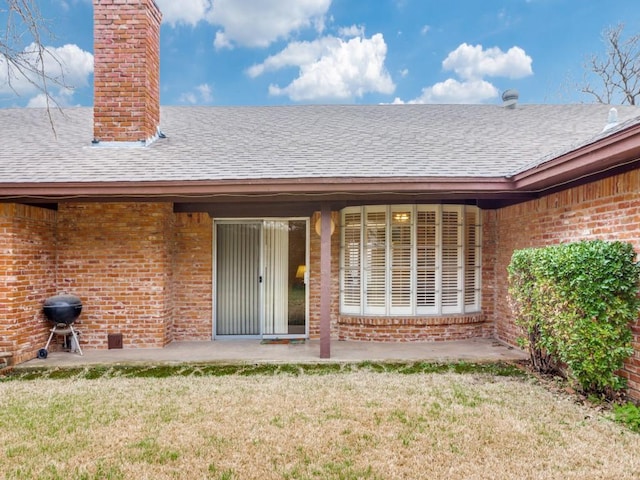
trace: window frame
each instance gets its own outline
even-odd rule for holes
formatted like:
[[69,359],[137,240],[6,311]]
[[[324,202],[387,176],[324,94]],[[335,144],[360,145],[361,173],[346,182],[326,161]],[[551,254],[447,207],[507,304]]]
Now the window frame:
[[[340,249],[340,312],[344,315],[387,316],[415,316],[461,314],[479,312],[481,308],[482,252],[482,226],[480,209],[475,206],[441,204],[399,205],[374,205],[347,207],[341,210]],[[421,288],[420,277],[432,283],[433,289]],[[418,234],[424,235],[424,242],[418,242]],[[443,244],[443,236],[449,236],[449,241]],[[380,253],[380,237],[384,246]],[[384,230],[380,231],[380,223],[384,223]],[[426,219],[419,224],[419,216]],[[408,214],[407,225],[402,225]]]

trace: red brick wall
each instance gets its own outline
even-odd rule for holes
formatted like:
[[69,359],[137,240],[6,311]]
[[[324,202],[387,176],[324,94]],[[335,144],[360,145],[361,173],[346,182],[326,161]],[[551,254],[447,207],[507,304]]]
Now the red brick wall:
[[81,333],[81,345],[91,348],[106,348],[108,333],[123,333],[123,347],[161,347],[173,340],[173,327],[172,276],[174,244],[173,238],[174,216],[171,203],[66,203],[60,205],[58,216],[58,291],[79,296],[83,303],[83,311],[76,324]]
[[111,142],[133,142],[150,139],[156,135],[160,117],[159,62],[159,39],[161,14],[153,0],[94,0],[94,136],[97,140]]
[[[25,206],[0,204],[0,316],[0,348],[14,350],[18,362],[33,358],[46,341],[48,326],[40,309],[44,299],[59,292],[80,295],[85,306],[78,322],[83,347],[106,348],[107,333],[124,333],[124,347],[161,347],[172,340],[205,340],[211,338],[212,313],[212,221],[206,214],[173,214],[171,204],[99,203],[60,204],[59,212]],[[513,323],[507,299],[507,281],[506,268],[515,249],[591,238],[629,240],[640,251],[640,173],[635,171],[496,211],[483,211],[483,314],[470,320],[415,319],[339,317],[339,221],[335,214],[336,229],[332,237],[332,290],[331,321],[333,338],[371,339],[374,331],[379,333],[377,340],[392,341],[490,336],[494,329],[500,338],[514,344],[518,335]],[[320,239],[315,230],[316,214],[312,217],[310,239],[310,336],[319,337],[319,317]],[[626,372],[635,396],[640,395],[640,324],[634,324],[635,356],[627,363]]]
[[212,296],[212,262],[213,258],[212,245],[213,222],[207,213],[181,213],[176,215],[176,223],[175,230],[176,238],[174,264],[174,339],[178,341],[193,340],[210,340],[212,336],[213,301]]
[[[162,346],[173,340],[209,340],[212,334],[213,222],[207,214],[173,214],[171,204],[159,203],[68,203],[60,205],[59,213],[24,207],[14,207],[3,217],[7,231],[16,232],[20,240],[47,249],[49,265],[49,289],[38,297],[38,305],[48,296],[59,293],[73,293],[82,299],[84,307],[77,326],[81,333],[81,344],[86,348],[106,348],[108,333],[122,333],[125,348]],[[339,215],[334,211],[335,231],[332,237],[332,278],[331,332],[333,338],[371,340],[377,331],[376,340],[393,341],[432,340],[490,335],[494,326],[475,316],[469,321],[453,318],[399,319],[339,317],[339,260],[340,246]],[[315,231],[316,213],[312,218],[310,231],[310,306],[309,331],[312,338],[319,338],[320,237]],[[496,249],[491,247],[496,229],[485,227],[485,269],[483,273],[485,314],[493,312],[495,298],[491,295],[494,273],[493,265]],[[31,351],[41,347],[46,339],[46,324],[38,307],[38,330]],[[14,236],[2,235],[2,241],[9,245],[15,242]],[[484,215],[496,224],[496,214],[489,212]],[[15,288],[5,281],[5,296]],[[54,236],[56,220],[58,236],[57,250]],[[35,269],[33,276],[47,278]],[[38,283],[28,279],[29,286]],[[14,251],[11,245],[6,251]]]
[[13,362],[19,363],[36,357],[37,351],[45,346],[50,327],[41,311],[44,299],[55,294],[55,234],[56,212],[44,209],[13,204],[0,204],[0,350],[14,352]]
[[496,325],[494,321],[497,304],[496,282],[498,274],[497,265],[498,249],[497,226],[497,216],[495,211],[491,210],[484,210],[482,213],[482,274],[481,278],[482,292],[481,307],[485,320],[490,323],[484,327],[491,330],[493,336],[496,336]]
[[[507,268],[514,250],[529,247],[537,247],[573,241],[595,239],[628,241],[632,243],[636,251],[640,253],[640,169],[606,179],[546,196],[540,199],[502,209],[496,212],[497,226],[496,283],[496,305],[495,314],[497,334],[500,338],[514,345],[519,334],[514,326],[507,295]],[[631,393],[640,400],[640,322],[633,325],[635,354],[627,363],[625,374],[630,380]]]
[[493,325],[487,322],[484,314],[468,314],[470,315],[450,316],[416,317],[403,318],[395,317],[375,317],[341,316],[338,321],[340,328],[340,340],[375,341],[399,342],[404,341],[448,341],[481,337],[486,338],[491,338],[493,334]]

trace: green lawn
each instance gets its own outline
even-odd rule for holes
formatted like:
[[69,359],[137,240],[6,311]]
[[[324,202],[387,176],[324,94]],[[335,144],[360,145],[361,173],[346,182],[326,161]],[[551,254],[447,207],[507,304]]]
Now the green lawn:
[[572,397],[550,392],[533,379],[504,367],[442,368],[361,365],[357,368],[296,366],[225,368],[224,373],[206,366],[140,370],[121,368],[66,371],[43,378],[42,372],[0,382],[0,470],[7,479],[500,479],[640,479],[640,435],[608,420],[607,415],[576,403]]

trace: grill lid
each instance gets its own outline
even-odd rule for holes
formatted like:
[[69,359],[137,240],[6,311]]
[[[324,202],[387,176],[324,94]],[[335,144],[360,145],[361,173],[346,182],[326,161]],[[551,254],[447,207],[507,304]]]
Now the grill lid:
[[43,308],[44,313],[48,320],[54,323],[58,323],[71,324],[78,318],[82,310],[82,304],[79,297],[72,295],[56,295],[45,300]]

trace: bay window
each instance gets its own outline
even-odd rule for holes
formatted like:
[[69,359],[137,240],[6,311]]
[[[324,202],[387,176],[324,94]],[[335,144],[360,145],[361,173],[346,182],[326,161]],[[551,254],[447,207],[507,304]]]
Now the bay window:
[[477,207],[457,205],[388,205],[380,206],[348,207],[342,210],[341,223],[340,280],[341,313],[359,315],[402,315],[456,314],[480,311],[481,249],[481,235],[480,212]]

